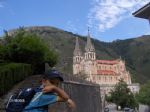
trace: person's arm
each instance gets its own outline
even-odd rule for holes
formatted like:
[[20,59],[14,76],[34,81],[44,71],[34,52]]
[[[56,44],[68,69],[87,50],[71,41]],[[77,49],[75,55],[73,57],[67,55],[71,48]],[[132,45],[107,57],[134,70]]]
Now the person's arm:
[[55,86],[53,90],[54,92],[58,94],[59,98],[58,100],[61,101],[67,101],[69,99],[69,95],[62,89],[58,87]]
[[48,86],[43,89],[43,93],[44,91],[45,93],[48,92],[54,92],[58,94],[57,101],[67,102],[68,106],[71,108],[75,108],[75,103],[70,99],[68,94],[63,90],[60,88],[53,85],[49,86]]
[[54,92],[58,94],[58,96],[60,96],[61,97],[63,101],[67,101],[69,99],[69,95],[63,90],[58,87],[54,86],[55,85],[52,85],[44,87],[42,91],[45,93],[50,92]]

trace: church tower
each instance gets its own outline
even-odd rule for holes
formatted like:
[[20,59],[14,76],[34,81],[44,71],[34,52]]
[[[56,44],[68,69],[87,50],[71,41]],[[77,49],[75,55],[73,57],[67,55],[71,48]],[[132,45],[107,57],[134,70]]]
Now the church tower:
[[89,30],[88,28],[87,42],[85,47],[84,60],[85,60],[84,67],[85,74],[88,76],[88,80],[91,81],[93,80],[93,74],[94,76],[97,72],[97,71],[96,67],[97,69],[96,64],[96,55],[94,45],[92,44]]
[[79,74],[81,71],[81,64],[82,58],[83,60],[81,49],[80,51],[79,41],[78,37],[76,37],[76,41],[75,48],[73,55],[73,74]]
[[87,42],[86,46],[85,47],[85,60],[96,60],[95,48],[94,47],[91,41],[89,30],[88,28]]

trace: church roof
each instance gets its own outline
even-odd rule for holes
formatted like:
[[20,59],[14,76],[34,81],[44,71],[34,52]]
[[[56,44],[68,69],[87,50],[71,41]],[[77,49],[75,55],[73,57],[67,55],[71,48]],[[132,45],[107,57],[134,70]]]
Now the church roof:
[[97,70],[97,74],[100,75],[117,75],[114,71],[108,70]]
[[118,63],[120,61],[116,60],[97,60],[95,61],[99,64],[104,64],[113,65]]

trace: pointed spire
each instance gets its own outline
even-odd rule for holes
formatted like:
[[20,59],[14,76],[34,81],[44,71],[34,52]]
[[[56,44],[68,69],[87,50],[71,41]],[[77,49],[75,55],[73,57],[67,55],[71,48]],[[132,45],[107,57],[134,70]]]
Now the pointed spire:
[[93,47],[90,36],[89,26],[88,28],[88,32],[87,39],[87,43],[85,49],[87,51],[95,51],[94,45]]
[[88,37],[90,37],[90,33],[89,28],[88,26]]
[[122,60],[122,57],[120,55],[119,59]]
[[81,55],[81,51],[79,45],[79,41],[77,36],[76,38],[76,42],[75,46],[74,55],[82,56]]

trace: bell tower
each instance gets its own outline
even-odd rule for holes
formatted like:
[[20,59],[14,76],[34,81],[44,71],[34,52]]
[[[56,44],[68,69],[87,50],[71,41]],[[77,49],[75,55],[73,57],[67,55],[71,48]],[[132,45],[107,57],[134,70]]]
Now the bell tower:
[[76,42],[74,51],[73,56],[73,74],[79,74],[81,71],[81,64],[82,58],[83,60],[81,49],[80,51],[79,40],[77,36],[76,38]]
[[87,42],[85,48],[85,52],[84,57],[85,55],[85,60],[94,60],[92,61],[96,60],[96,56],[95,49],[91,41],[89,30],[89,27],[88,29]]
[[89,82],[90,81],[94,80],[93,79],[93,77],[97,72],[97,70],[96,67],[97,69],[96,64],[96,55],[94,45],[92,44],[90,35],[89,28],[88,29],[87,42],[85,47],[84,60],[85,60],[84,67],[85,67],[84,70],[85,70],[85,74],[87,74]]

